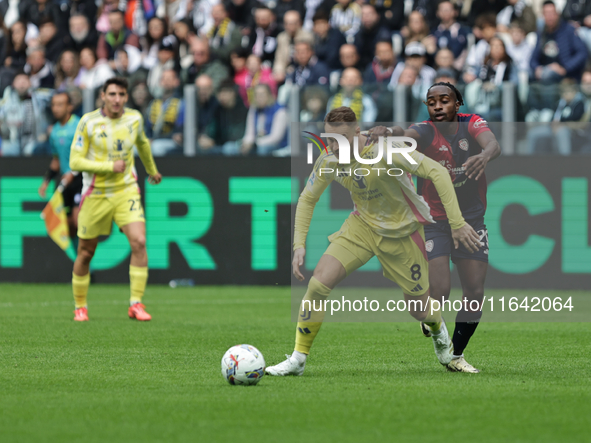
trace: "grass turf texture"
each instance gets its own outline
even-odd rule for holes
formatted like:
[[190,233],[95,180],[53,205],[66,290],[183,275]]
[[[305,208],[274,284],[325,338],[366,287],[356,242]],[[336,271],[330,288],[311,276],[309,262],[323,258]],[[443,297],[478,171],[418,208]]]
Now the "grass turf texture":
[[[2,442],[54,441],[117,442],[187,441],[290,442],[430,441],[525,442],[590,441],[591,391],[591,323],[482,323],[468,348],[467,359],[483,371],[478,375],[447,373],[434,357],[431,340],[421,337],[417,323],[331,323],[322,327],[303,377],[274,378],[267,376],[255,387],[230,386],[220,375],[220,358],[231,345],[248,342],[262,350],[268,365],[276,364],[293,349],[294,324],[290,322],[290,288],[223,287],[169,288],[149,285],[144,301],[154,320],[146,324],[127,319],[128,286],[92,286],[89,297],[89,323],[74,323],[70,287],[65,285],[5,285],[0,285],[0,436]],[[534,295],[561,296],[565,293],[538,292]]]

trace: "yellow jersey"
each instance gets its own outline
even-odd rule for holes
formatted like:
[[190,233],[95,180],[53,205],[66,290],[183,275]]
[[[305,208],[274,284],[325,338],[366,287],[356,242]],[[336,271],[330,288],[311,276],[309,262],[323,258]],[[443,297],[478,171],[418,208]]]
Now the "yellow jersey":
[[[137,146],[138,153],[149,175],[157,174],[157,169],[151,151],[149,141],[145,135],[143,118],[140,112],[126,107],[120,119],[111,119],[104,114],[102,109],[98,109],[83,116],[79,123],[72,143],[70,157],[70,166],[72,170],[82,172],[83,178],[83,189],[81,194],[85,197],[90,195],[97,196],[110,197],[117,193],[125,191],[131,188],[137,188],[137,175],[135,167],[133,147]],[[125,171],[121,173],[113,172],[114,161],[124,160],[126,165]]]
[[[446,169],[438,163],[415,150],[409,154],[417,164],[413,165],[397,153],[392,158],[393,163],[389,165],[385,158],[372,165],[361,164],[351,155],[351,164],[347,165],[339,164],[336,156],[330,150],[318,158],[304,189],[299,198],[295,216],[294,249],[305,247],[305,242],[315,205],[324,191],[333,180],[349,190],[354,206],[354,212],[376,233],[385,237],[398,238],[409,236],[422,225],[434,223],[429,207],[422,196],[418,195],[412,181],[411,174],[433,181],[448,215],[451,227],[455,229],[462,227],[465,223],[461,213],[453,185]],[[378,155],[378,148],[376,142],[363,147],[359,156],[364,159],[375,159]]]

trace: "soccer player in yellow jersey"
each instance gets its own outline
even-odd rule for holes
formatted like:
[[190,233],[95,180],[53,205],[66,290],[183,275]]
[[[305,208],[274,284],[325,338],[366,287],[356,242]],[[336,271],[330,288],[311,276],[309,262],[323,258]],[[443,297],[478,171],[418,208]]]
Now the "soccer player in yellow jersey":
[[104,105],[101,109],[85,114],[80,121],[71,147],[70,168],[83,173],[83,187],[78,220],[78,233],[79,241],[77,257],[74,264],[72,280],[76,321],[88,321],[87,304],[87,295],[90,281],[89,266],[96,249],[99,235],[110,235],[113,220],[126,236],[131,246],[130,275],[131,291],[129,317],[148,322],[151,318],[141,303],[148,277],[145,224],[145,218],[141,202],[134,161],[133,149],[135,145],[148,174],[150,183],[159,184],[162,178],[156,167],[144,129],[142,114],[137,111],[125,107],[128,97],[128,85],[126,79],[112,77],[105,82],[101,94]]
[[[460,243],[472,252],[476,251],[480,241],[478,234],[463,219],[449,174],[443,166],[416,151],[409,154],[417,164],[412,164],[398,154],[393,155],[394,165],[388,165],[385,159],[371,166],[358,163],[350,151],[351,164],[344,167],[338,163],[340,147],[334,138],[328,138],[331,151],[322,154],[318,159],[297,204],[295,220],[293,273],[302,282],[304,278],[300,270],[305,258],[305,243],[315,204],[331,182],[336,181],[350,191],[355,208],[340,229],[328,239],[331,243],[319,261],[310,280],[300,310],[300,318],[296,330],[295,351],[283,362],[265,369],[268,374],[278,376],[303,374],[307,356],[324,318],[325,310],[315,310],[329,297],[331,290],[349,274],[363,265],[375,255],[382,265],[384,276],[395,282],[402,288],[409,312],[416,320],[425,322],[431,328],[435,352],[441,364],[447,365],[453,357],[453,346],[439,308],[431,303],[429,295],[429,275],[423,228],[424,224],[433,223],[429,208],[421,196],[417,195],[408,172],[432,181],[441,199],[449,220],[456,249]],[[351,151],[356,148],[353,142],[355,135],[359,141],[357,148],[362,159],[377,158],[378,146],[361,133],[354,113],[350,108],[340,107],[329,112],[325,119],[325,132],[343,135],[349,142]],[[342,174],[343,169],[353,171],[357,168],[372,168],[368,176]],[[394,167],[407,171],[396,177],[388,175],[385,171]],[[306,305],[317,307],[306,311]]]

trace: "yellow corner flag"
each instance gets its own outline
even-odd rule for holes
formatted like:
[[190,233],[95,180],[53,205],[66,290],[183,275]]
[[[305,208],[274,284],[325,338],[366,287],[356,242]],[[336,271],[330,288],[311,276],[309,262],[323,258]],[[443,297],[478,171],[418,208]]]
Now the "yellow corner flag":
[[70,245],[69,229],[66,214],[64,208],[63,196],[61,190],[59,186],[47,204],[41,214],[41,218],[45,221],[46,229],[51,239],[63,250],[67,250]]

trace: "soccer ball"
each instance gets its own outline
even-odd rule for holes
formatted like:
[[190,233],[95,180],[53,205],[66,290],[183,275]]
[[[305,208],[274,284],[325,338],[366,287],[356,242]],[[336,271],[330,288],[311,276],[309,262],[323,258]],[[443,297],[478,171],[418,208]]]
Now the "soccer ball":
[[221,362],[221,372],[223,377],[232,385],[256,385],[264,375],[265,363],[262,353],[252,345],[242,344],[231,347],[223,356]]

